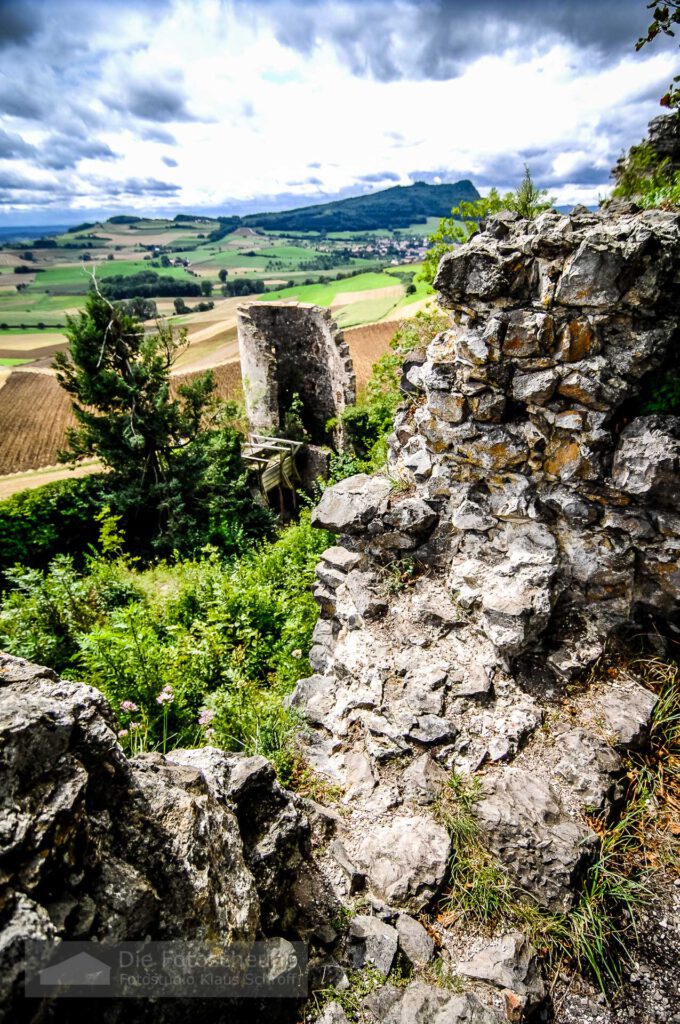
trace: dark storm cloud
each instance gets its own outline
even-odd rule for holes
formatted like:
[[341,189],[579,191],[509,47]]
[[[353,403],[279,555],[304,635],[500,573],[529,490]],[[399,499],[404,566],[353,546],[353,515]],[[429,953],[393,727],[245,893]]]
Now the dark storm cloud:
[[[499,55],[518,47],[526,56],[543,51],[556,41],[572,43],[590,63],[613,62],[626,53],[634,54],[634,45],[651,18],[641,0],[510,0],[487,0],[482,7],[465,0],[407,0],[398,6],[386,0],[347,0],[335,4],[284,0],[266,0],[259,9],[272,21],[279,42],[307,56],[322,42],[331,42],[353,73],[387,81],[404,78],[427,79],[447,79],[459,76],[468,64],[487,54]],[[241,10],[246,0],[236,0]]]
[[23,3],[18,0],[0,0],[0,50],[8,47],[26,44],[38,30],[39,26],[40,13],[34,4],[24,1]]
[[373,173],[359,176],[358,181],[365,183],[378,183],[386,181],[399,181],[400,177],[398,174],[388,171]]
[[0,128],[0,159],[11,159],[34,156],[35,151],[35,147],[23,140],[22,137],[15,133],[6,131]]
[[166,83],[148,81],[130,84],[124,97],[112,99],[108,102],[112,109],[129,113],[143,120],[160,123],[196,120],[187,108],[185,95],[179,87]]

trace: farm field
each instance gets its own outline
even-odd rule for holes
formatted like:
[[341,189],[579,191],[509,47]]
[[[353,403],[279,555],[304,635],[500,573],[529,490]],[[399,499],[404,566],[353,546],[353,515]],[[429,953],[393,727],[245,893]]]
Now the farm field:
[[[191,221],[149,220],[87,224],[42,243],[35,239],[0,246],[0,496],[73,472],[55,464],[68,426],[73,422],[68,399],[50,369],[55,352],[66,348],[66,319],[82,309],[94,273],[104,294],[110,277],[131,278],[130,290],[150,280],[152,292],[156,278],[135,277],[149,271],[177,283],[178,292],[189,282],[200,295],[183,295],[187,311],[177,314],[174,293],[152,296],[157,315],[186,333],[188,345],[180,354],[173,370],[176,381],[213,367],[222,397],[239,399],[242,394],[236,326],[237,308],[255,301],[303,302],[328,307],[347,334],[359,385],[365,384],[375,360],[387,350],[398,320],[420,309],[432,290],[417,279],[419,264],[411,258],[397,260],[394,255],[414,253],[433,224],[417,225],[420,235],[407,243],[398,240],[410,231],[342,232],[336,237],[297,233],[281,234],[245,226],[229,231],[214,220],[197,218]],[[152,331],[156,322],[152,317],[145,326]],[[223,294],[223,290],[243,291],[247,294]],[[194,310],[200,302],[213,308]]]
[[[27,488],[39,486],[47,482],[95,471],[99,464],[92,459],[74,469],[57,464],[58,453],[64,446],[66,429],[74,422],[70,409],[70,401],[52,373],[20,370],[11,372],[0,370],[0,499]],[[397,326],[395,322],[385,322],[347,330],[345,334],[354,364],[358,388],[365,386],[375,361],[388,350]],[[191,380],[199,372],[211,366],[215,375],[218,395],[222,398],[241,402],[243,397],[240,368],[234,326],[232,360],[221,365],[213,365],[214,353],[204,356],[205,366],[195,366],[196,359],[187,370],[178,363],[173,374],[174,387]]]
[[[413,280],[420,266],[415,262],[396,265],[395,254],[415,252],[423,243],[423,235],[434,226],[429,222],[398,231],[343,232],[325,236],[314,233],[273,234],[263,229],[244,226],[231,230],[214,219],[173,220],[89,223],[50,239],[4,244],[0,249],[0,360],[26,359],[41,364],[64,344],[65,319],[81,310],[94,273],[106,294],[106,283],[111,277],[131,279],[130,294],[152,295],[159,314],[187,328],[190,344],[200,346],[194,355],[202,367],[214,349],[220,362],[233,357],[230,332],[235,325],[234,309],[240,302],[262,300],[300,301],[332,306],[342,327],[351,327],[382,319],[413,299],[405,290],[413,282],[419,295],[424,286]],[[206,327],[218,320],[199,312],[176,314],[171,283],[164,288],[171,294],[153,297],[153,279],[144,292],[133,291],[144,282],[135,276],[149,271],[176,283],[190,310],[200,302],[214,302],[214,313],[225,314],[222,331]],[[185,294],[187,285],[202,293],[196,296]]]

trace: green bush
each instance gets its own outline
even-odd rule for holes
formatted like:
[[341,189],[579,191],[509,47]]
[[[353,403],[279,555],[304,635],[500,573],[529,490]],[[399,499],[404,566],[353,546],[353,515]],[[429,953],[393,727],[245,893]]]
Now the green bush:
[[311,594],[315,563],[329,541],[328,535],[311,527],[309,513],[303,513],[300,523],[283,530],[278,538],[226,563],[215,550],[205,552],[203,559],[156,565],[141,572],[129,558],[90,557],[86,570],[80,572],[68,556],[57,557],[45,572],[22,568],[8,571],[9,590],[0,602],[0,648],[43,664],[99,688],[107,696],[119,717],[121,738],[131,752],[213,742],[226,748],[270,755],[281,768],[290,763],[289,741],[294,722],[281,704],[298,679],[312,672],[307,656],[318,611]]
[[647,140],[638,145],[632,146],[625,157],[620,160],[614,172],[618,182],[612,193],[612,197],[632,199],[642,208],[672,208],[680,205],[680,172],[673,171],[669,159],[662,159]]
[[59,481],[19,493],[0,503],[0,582],[5,571],[17,563],[33,567],[43,567],[59,553],[74,553],[85,550],[97,540],[98,528],[94,517],[100,506],[100,496],[103,478],[100,474],[82,478]]

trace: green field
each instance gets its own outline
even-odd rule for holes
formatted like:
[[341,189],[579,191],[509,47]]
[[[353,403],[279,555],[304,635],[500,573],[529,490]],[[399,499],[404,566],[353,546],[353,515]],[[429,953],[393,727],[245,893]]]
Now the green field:
[[385,272],[371,272],[323,284],[305,285],[299,285],[270,292],[257,298],[264,301],[293,300],[328,307],[336,296],[343,293],[354,292],[390,287],[399,283],[395,277]]
[[8,358],[0,358],[0,366],[5,367],[13,367],[18,366],[25,365],[31,362],[31,359]]
[[[29,347],[22,335],[34,335],[35,347],[25,358],[39,359],[54,330],[64,330],[67,315],[75,313],[83,306],[93,271],[101,282],[112,275],[131,276],[147,270],[179,281],[212,282],[214,301],[221,300],[219,270],[227,270],[227,283],[248,277],[262,282],[272,290],[241,297],[245,300],[295,300],[328,307],[342,294],[355,293],[349,303],[336,303],[332,309],[342,327],[374,322],[426,295],[424,285],[416,283],[416,294],[404,294],[418,267],[413,263],[393,267],[395,259],[413,259],[421,242],[407,241],[409,233],[419,235],[436,227],[436,220],[399,231],[344,232],[333,235],[270,232],[241,227],[214,241],[204,237],[216,229],[216,220],[183,222],[161,219],[125,224],[100,223],[56,237],[56,248],[42,248],[30,242],[0,245],[0,334],[5,351],[3,358],[16,359]],[[182,323],[197,332],[207,325],[200,313],[182,316]],[[172,315],[172,294],[159,307],[165,315]],[[162,266],[165,256],[170,261],[185,260],[189,266]],[[14,274],[14,266],[26,266],[36,274]],[[361,294],[391,287],[391,294]],[[187,297],[187,304],[194,307],[202,297]],[[64,335],[53,335],[57,343]]]

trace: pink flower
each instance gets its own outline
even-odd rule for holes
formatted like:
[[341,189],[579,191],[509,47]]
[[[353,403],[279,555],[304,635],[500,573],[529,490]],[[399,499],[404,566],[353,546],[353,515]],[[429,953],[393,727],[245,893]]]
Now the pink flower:
[[215,712],[210,709],[203,709],[200,714],[198,718],[198,724],[201,726],[206,726],[210,724],[213,720],[215,716]]
[[131,722],[130,725],[130,729],[135,731],[141,728],[141,723],[139,722]]
[[124,738],[128,736],[128,730],[126,729],[122,729],[118,731],[118,738]]
[[159,704],[163,705],[172,703],[174,700],[174,694],[171,687],[168,683],[163,689],[156,699]]
[[127,712],[135,712],[139,710],[137,705],[132,701],[126,700],[121,703],[121,710]]

